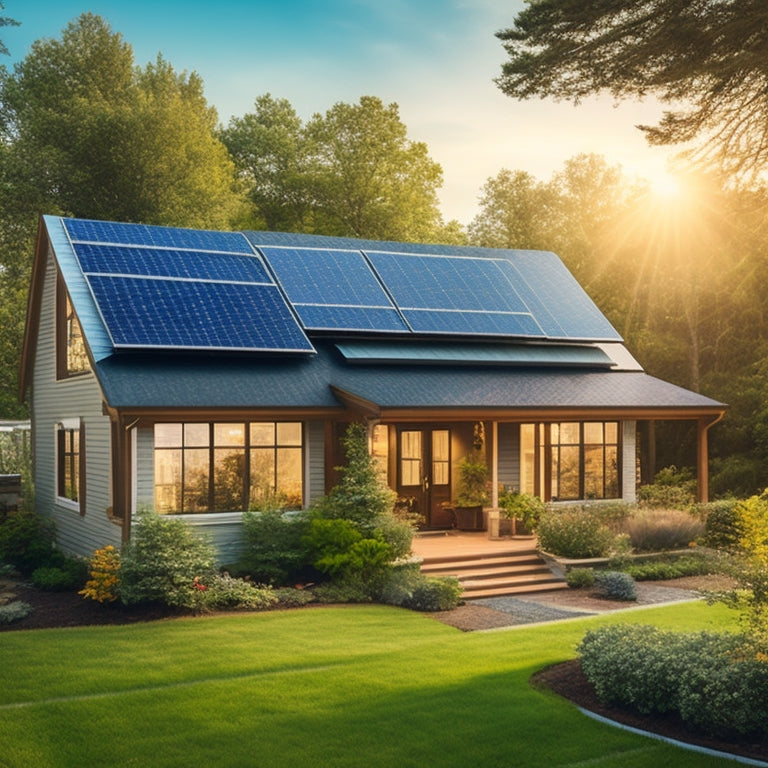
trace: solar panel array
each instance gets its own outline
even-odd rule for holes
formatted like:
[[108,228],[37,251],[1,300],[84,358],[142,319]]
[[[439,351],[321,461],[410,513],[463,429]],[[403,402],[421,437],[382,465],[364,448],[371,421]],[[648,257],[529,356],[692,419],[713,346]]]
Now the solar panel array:
[[202,349],[283,352],[314,352],[306,333],[342,336],[349,334],[469,338],[586,341],[619,341],[620,337],[554,254],[516,251],[498,257],[496,250],[482,255],[468,249],[397,244],[328,240],[328,247],[319,246],[317,237],[307,239],[305,248],[299,235],[217,232],[63,218],[73,250],[115,348]]
[[312,352],[313,348],[264,264],[241,235],[234,233],[203,232],[170,228],[64,219],[65,227],[96,304],[115,348],[223,350],[286,352]]

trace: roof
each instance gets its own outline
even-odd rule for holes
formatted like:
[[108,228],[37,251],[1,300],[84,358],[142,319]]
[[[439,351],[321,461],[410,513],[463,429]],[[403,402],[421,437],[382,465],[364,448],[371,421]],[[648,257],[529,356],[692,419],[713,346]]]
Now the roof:
[[[604,411],[686,417],[723,412],[723,404],[644,374],[613,328],[554,253],[384,242],[271,232],[216,232],[48,217],[42,219],[36,261],[45,261],[49,244],[80,323],[105,402],[112,408],[136,411],[179,409],[223,409],[337,411],[351,406],[371,414],[464,413],[530,414]],[[41,269],[36,263],[27,322],[21,389],[29,382],[40,307]]]
[[317,354],[309,358],[272,358],[226,357],[203,360],[199,357],[114,356],[97,364],[97,373],[109,404],[129,410],[189,408],[216,409],[303,409],[334,410],[354,401],[365,410],[383,415],[385,411],[412,409],[452,411],[513,410],[520,412],[559,409],[650,411],[675,410],[703,414],[722,410],[722,404],[638,371],[573,368],[446,365],[359,363],[350,366],[333,343],[318,343]]

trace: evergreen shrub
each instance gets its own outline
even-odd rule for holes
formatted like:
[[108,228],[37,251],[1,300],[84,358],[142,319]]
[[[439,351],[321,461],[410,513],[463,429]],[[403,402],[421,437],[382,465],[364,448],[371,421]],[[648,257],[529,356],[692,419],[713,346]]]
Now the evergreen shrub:
[[35,569],[31,575],[32,583],[38,588],[44,591],[76,591],[83,587],[88,577],[89,569],[87,561],[77,557],[61,557],[60,564],[45,566]]
[[595,582],[598,594],[606,599],[625,601],[636,601],[637,595],[634,579],[629,574],[619,571],[599,571],[595,573]]
[[21,511],[7,516],[0,526],[0,561],[12,565],[25,575],[29,575],[37,568],[49,565],[54,553],[55,526],[52,520],[32,511]]
[[120,571],[120,597],[125,604],[150,603],[162,603],[172,607],[185,608],[199,608],[202,602],[200,584],[205,585],[215,576],[215,551],[210,541],[193,533],[183,520],[165,517],[150,511],[139,512],[130,541],[123,547]]

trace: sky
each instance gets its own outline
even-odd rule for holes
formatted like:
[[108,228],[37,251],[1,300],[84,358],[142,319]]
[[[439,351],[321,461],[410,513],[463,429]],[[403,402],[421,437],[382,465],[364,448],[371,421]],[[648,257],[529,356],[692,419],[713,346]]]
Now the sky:
[[288,100],[303,121],[339,103],[357,103],[362,95],[376,96],[386,104],[396,103],[410,140],[426,143],[431,158],[442,166],[444,183],[439,193],[443,218],[467,225],[478,212],[478,200],[485,182],[504,168],[526,171],[544,182],[570,158],[581,153],[602,154],[611,165],[619,164],[630,177],[654,178],[663,175],[670,150],[648,147],[636,124],[655,124],[662,113],[657,104],[630,102],[615,105],[609,97],[591,99],[579,106],[540,100],[518,102],[503,94],[493,81],[499,76],[506,53],[494,33],[511,25],[524,0],[209,0],[2,0],[5,15],[19,21],[21,26],[0,28],[0,37],[11,54],[0,59],[9,68],[26,56],[33,41],[43,38],[59,38],[65,26],[85,11],[101,15],[133,48],[136,65],[144,66],[161,54],[178,71],[197,72],[203,80],[207,102],[216,108],[222,124],[253,111],[254,99],[265,93]]

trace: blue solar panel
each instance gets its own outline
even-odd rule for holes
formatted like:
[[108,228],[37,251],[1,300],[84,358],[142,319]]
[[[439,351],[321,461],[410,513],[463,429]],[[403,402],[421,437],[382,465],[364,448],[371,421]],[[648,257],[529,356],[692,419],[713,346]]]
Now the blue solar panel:
[[294,308],[298,314],[304,328],[321,331],[356,330],[362,331],[403,333],[410,331],[395,309],[368,307],[301,305],[294,304]]
[[492,259],[379,252],[367,252],[367,256],[391,294],[400,311],[415,332],[426,333],[540,337],[544,334],[526,305]]
[[237,283],[225,283],[91,275],[88,281],[115,347],[147,348],[231,349],[261,351],[309,351],[313,350],[275,286]]
[[407,332],[407,327],[363,255],[358,251],[264,247],[258,246],[260,251],[269,262],[281,286],[307,329],[329,331],[333,330],[358,331]]
[[73,247],[85,273],[129,275],[208,279],[235,282],[274,283],[259,257],[235,254],[200,252],[129,246],[101,245],[86,243],[75,243]]
[[168,227],[74,219],[61,219],[72,241],[137,245],[251,254],[252,250],[242,233],[194,230]]
[[429,310],[404,310],[405,318],[416,333],[505,336],[542,338],[542,331],[531,315],[524,314]]
[[556,255],[550,252],[516,251],[514,260],[498,260],[500,268],[524,299],[549,338],[612,341],[622,341],[620,336]]

